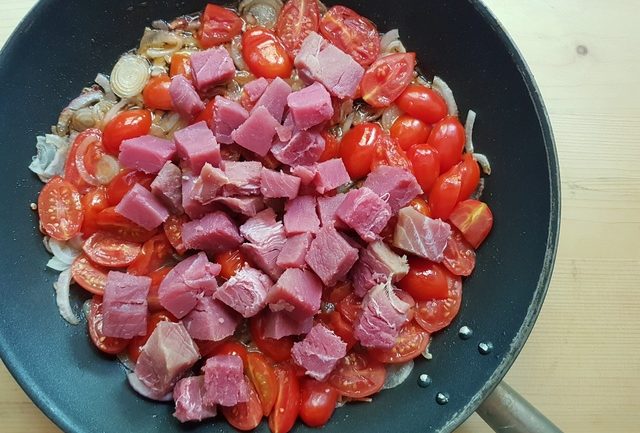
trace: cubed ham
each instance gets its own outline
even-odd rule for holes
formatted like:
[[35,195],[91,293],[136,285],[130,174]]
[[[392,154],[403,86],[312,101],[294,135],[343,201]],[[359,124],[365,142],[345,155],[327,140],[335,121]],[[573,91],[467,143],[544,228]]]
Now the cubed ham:
[[188,249],[203,250],[211,254],[215,254],[225,251],[235,249],[242,243],[242,239],[235,224],[226,213],[219,211],[207,214],[202,218],[185,223],[182,228],[182,236],[184,245]]
[[246,266],[241,269],[218,289],[215,294],[215,298],[221,301],[239,313],[246,318],[256,315],[266,304],[267,294],[272,287],[272,283],[269,277],[262,272],[248,266]]
[[330,95],[322,84],[316,82],[309,86],[290,94],[287,99],[287,104],[295,122],[296,128],[304,130],[320,124],[332,118],[334,112]]
[[311,130],[295,132],[290,140],[286,142],[276,142],[271,149],[273,156],[280,162],[291,166],[304,165],[310,165],[314,163],[318,160],[325,148],[325,140],[317,130],[313,129]]
[[272,312],[274,311],[266,310],[262,317],[262,331],[265,338],[280,339],[284,337],[298,335],[307,334],[311,329],[313,325],[313,317],[309,317],[301,320],[296,320],[290,316],[288,312],[284,311]]
[[335,367],[338,361],[346,355],[347,349],[347,344],[332,331],[321,324],[316,324],[302,341],[294,343],[291,352],[294,362],[306,370],[305,374],[319,381],[325,380]]
[[229,144],[233,143],[232,132],[247,120],[249,113],[238,103],[218,95],[215,97],[213,123],[213,129],[218,143]]
[[205,107],[205,106],[192,84],[184,76],[179,74],[172,78],[169,90],[174,110],[178,112],[180,116],[189,121],[196,117]]
[[439,219],[432,219],[419,212],[412,207],[405,207],[400,210],[398,214],[398,219],[394,233],[393,244],[394,246],[407,252],[436,262],[441,262],[444,258],[443,254],[447,244],[448,239],[451,234],[451,228],[449,224]]
[[248,100],[251,104],[255,104],[265,91],[268,85],[269,85],[269,81],[263,77],[259,78],[251,81],[244,85],[243,90]]
[[279,77],[276,77],[266,88],[263,93],[257,101],[253,110],[255,110],[259,107],[265,107],[273,117],[280,123],[282,119],[287,102],[287,98],[291,94],[292,90],[288,83]]
[[241,250],[249,261],[268,274],[271,278],[276,279],[281,275],[282,271],[276,264],[277,258],[286,240],[283,225],[280,221],[276,221],[276,216],[273,209],[269,208],[248,219],[240,228],[240,233],[251,243],[246,243],[241,246]]
[[114,211],[147,230],[153,230],[162,224],[169,216],[169,212],[163,203],[154,195],[148,190],[139,184],[135,184],[132,189],[127,192],[115,209]]
[[350,181],[350,177],[341,158],[335,158],[319,163],[316,168],[317,173],[314,179],[314,183],[316,187],[316,191],[321,194],[324,194]]
[[139,357],[136,363],[134,372],[143,384],[159,395],[163,395],[171,391],[176,382],[199,360],[200,354],[196,345],[182,324],[168,321],[162,321],[157,325],[147,341],[141,349]]
[[190,194],[192,199],[204,205],[212,203],[222,190],[222,187],[227,184],[229,180],[225,173],[220,168],[214,167],[208,162],[202,167],[200,174],[196,179]]
[[175,402],[175,411],[172,415],[182,423],[192,421],[201,421],[205,419],[215,417],[217,413],[216,409],[216,405],[206,405],[203,403],[204,385],[204,376],[194,376],[184,378],[177,382],[173,391],[173,399]]
[[217,283],[215,278],[219,273],[221,268],[219,264],[210,263],[204,251],[189,257],[177,264],[164,278],[160,284],[158,291],[159,300],[161,305],[179,319],[183,317],[196,307],[199,297],[203,295],[208,296],[212,295],[217,288]]
[[243,195],[258,195],[260,191],[262,164],[257,161],[224,161],[223,166],[223,170],[230,181],[223,187],[224,195],[228,196]]
[[199,191],[193,191],[195,190],[198,177],[194,176],[190,170],[183,170],[182,177],[182,206],[186,214],[191,218],[200,218],[209,213],[217,210],[216,205],[212,203],[204,205],[194,197],[198,195]]
[[393,214],[395,214],[417,196],[422,193],[422,191],[415,178],[411,173],[399,167],[382,165],[375,168],[368,176],[363,185],[373,191],[386,201],[391,208]]
[[281,275],[283,270],[277,265],[277,258],[281,249],[282,245],[258,245],[250,243],[245,243],[240,246],[240,250],[245,258],[253,265],[263,271],[271,278],[275,280]]
[[308,166],[302,165],[296,165],[291,167],[291,174],[301,179],[301,186],[306,186],[312,184],[313,180],[314,180],[317,173],[317,165],[309,165]]
[[269,198],[276,198],[285,197],[293,200],[298,194],[301,182],[301,178],[284,173],[264,168],[263,167],[261,174],[261,192],[264,197]]
[[346,194],[340,193],[333,196],[326,196],[318,197],[317,201],[318,211],[322,227],[332,225],[337,228],[348,228],[345,224],[336,217],[336,211],[345,199]]
[[167,161],[171,160],[175,154],[176,150],[175,144],[171,141],[148,135],[140,137],[124,140],[120,146],[119,161],[124,167],[141,171],[148,173],[158,173]]
[[221,302],[210,297],[206,296],[199,297],[194,309],[183,318],[182,322],[193,339],[211,341],[220,341],[234,334],[234,333],[242,318],[234,311]]
[[364,74],[364,68],[360,65],[350,56],[328,42],[315,32],[311,32],[304,40],[294,61],[294,66],[299,69],[300,76],[309,81],[317,81],[323,84],[333,96],[342,99],[347,97],[354,98],[361,80]]
[[302,233],[288,238],[282,248],[277,258],[276,262],[277,266],[284,269],[291,268],[302,268],[305,264],[305,258],[314,235],[310,233]]
[[232,79],[235,75],[236,70],[233,61],[228,52],[223,46],[221,46],[201,51],[193,52],[190,57],[193,79],[198,90],[203,91],[214,85],[223,83]]
[[264,106],[261,106],[252,111],[247,120],[232,133],[232,139],[239,145],[248,150],[252,151],[261,156],[265,156],[271,148],[273,139],[276,134],[276,128],[280,126],[279,121],[274,118]]
[[221,159],[220,148],[212,132],[208,127],[206,121],[202,121],[175,132],[174,137],[178,156],[183,160],[187,162],[189,168],[195,173],[199,173],[204,165],[208,163],[216,167],[220,164]]
[[286,211],[283,219],[284,221],[285,232],[289,235],[304,233],[316,233],[321,225],[316,212],[316,199],[312,196],[300,196],[287,202],[285,206]]
[[360,257],[353,269],[351,274],[354,291],[357,296],[362,297],[372,288],[377,285],[385,283],[389,280],[396,282],[403,278],[408,273],[409,269],[406,256],[400,256],[393,251],[386,243],[380,240],[369,244],[366,249],[360,251]]
[[365,187],[350,191],[336,211],[336,216],[349,227],[355,230],[364,241],[372,242],[380,238],[379,234],[385,227],[392,216],[390,208],[388,204],[372,191]]
[[340,280],[344,278],[358,259],[358,249],[353,247],[331,226],[322,227],[311,244],[305,260],[309,266],[320,278],[326,286],[332,286]]
[[151,190],[169,209],[173,214],[180,214],[184,212],[182,205],[182,173],[179,167],[171,162],[167,162],[162,168],[154,180],[151,184]]
[[288,112],[281,126],[276,128],[277,136],[278,141],[287,142],[292,139],[293,133],[296,129],[292,113]]
[[147,297],[151,283],[151,278],[144,276],[136,276],[111,270],[107,275],[102,305],[103,317],[103,332],[105,336],[110,337],[124,338],[126,339],[145,334],[147,326]]
[[214,199],[214,202],[223,205],[233,212],[250,217],[254,216],[265,208],[264,198],[255,196],[257,197],[218,197]]
[[243,373],[243,362],[239,355],[217,355],[208,358],[203,368],[204,376],[204,389],[203,402],[208,405],[219,405],[227,407],[235,406],[236,404],[248,401],[249,397],[249,390],[247,381]]
[[267,299],[271,311],[286,311],[293,318],[297,320],[302,320],[306,318],[313,317],[320,307],[322,291],[322,283],[311,271],[302,269],[290,268],[283,273],[269,292]]

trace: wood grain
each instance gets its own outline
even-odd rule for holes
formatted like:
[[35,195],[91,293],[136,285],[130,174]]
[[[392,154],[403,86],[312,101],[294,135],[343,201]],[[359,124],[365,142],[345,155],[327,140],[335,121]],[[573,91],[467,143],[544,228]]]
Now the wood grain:
[[[560,160],[563,193],[561,242],[553,280],[541,315],[528,343],[506,378],[509,382],[566,432],[597,433],[631,433],[640,430],[640,329],[637,325],[640,314],[640,201],[640,84],[640,32],[637,20],[640,15],[640,3],[636,0],[484,0],[513,37],[535,75],[547,105],[555,132]],[[0,431],[8,433],[36,432],[51,433],[59,431],[28,399],[3,367],[0,371]],[[33,4],[33,0],[0,0],[0,44]],[[488,433],[490,429],[474,414],[456,433]]]

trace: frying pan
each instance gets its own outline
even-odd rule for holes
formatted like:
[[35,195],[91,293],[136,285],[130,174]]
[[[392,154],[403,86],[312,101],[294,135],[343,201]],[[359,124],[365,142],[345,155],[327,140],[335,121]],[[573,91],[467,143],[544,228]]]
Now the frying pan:
[[[559,230],[559,174],[552,133],[538,89],[521,55],[494,17],[476,0],[340,0],[374,21],[382,31],[398,27],[408,49],[417,52],[420,65],[428,76],[439,74],[453,87],[463,117],[469,108],[479,113],[475,131],[476,149],[489,156],[494,173],[487,179],[484,197],[493,210],[496,223],[491,235],[479,251],[476,272],[464,282],[462,309],[450,327],[434,336],[431,348],[433,360],[418,360],[410,378],[397,389],[382,392],[369,404],[353,404],[337,410],[324,432],[450,432],[483,403],[480,413],[497,427],[511,426],[511,431],[559,431],[505,385],[498,385],[526,341],[540,309],[551,276]],[[101,72],[109,72],[120,54],[137,44],[145,26],[158,17],[167,19],[202,9],[204,0],[104,0],[43,0],[34,7],[5,46],[0,59],[0,143],[3,157],[0,163],[4,186],[0,192],[3,247],[0,251],[2,301],[0,305],[0,349],[4,362],[33,401],[66,432],[224,432],[233,430],[222,420],[182,427],[171,416],[172,407],[140,399],[127,387],[121,365],[101,355],[90,345],[84,326],[68,326],[58,315],[52,287],[56,274],[44,268],[48,258],[37,230],[37,218],[28,205],[36,200],[41,184],[26,168],[34,151],[35,135],[49,130],[61,109]],[[468,340],[459,339],[458,330],[464,324],[474,331]],[[428,374],[433,382],[427,387],[418,387],[419,375]],[[480,354],[479,343],[492,344],[490,353]],[[79,306],[84,296],[76,292],[73,303]],[[315,431],[299,425],[296,431]],[[264,422],[259,431],[269,431]]]

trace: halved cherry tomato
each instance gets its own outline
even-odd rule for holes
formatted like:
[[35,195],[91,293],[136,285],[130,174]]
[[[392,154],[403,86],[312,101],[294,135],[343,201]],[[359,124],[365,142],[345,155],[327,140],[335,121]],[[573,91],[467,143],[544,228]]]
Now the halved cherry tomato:
[[386,371],[384,365],[365,353],[361,352],[352,352],[339,361],[334,370],[329,377],[328,382],[344,396],[354,398],[362,398],[367,397],[376,393],[382,388],[386,377]]
[[370,21],[349,8],[342,6],[334,6],[325,13],[320,22],[319,28],[322,35],[333,44],[354,58],[357,62],[366,67],[372,63],[377,59],[380,52],[380,39],[378,31],[375,25]]
[[293,339],[290,337],[284,337],[280,339],[265,338],[262,320],[262,315],[260,314],[249,319],[249,327],[252,339],[260,351],[276,362],[280,362],[288,360],[291,355],[291,350],[293,346]]
[[215,261],[221,265],[221,270],[219,275],[223,278],[228,280],[232,277],[247,263],[245,258],[239,250],[231,250],[224,252],[220,253],[215,256]]
[[261,422],[263,414],[261,403],[258,394],[251,383],[248,383],[249,393],[249,399],[247,402],[239,403],[231,407],[221,407],[222,414],[229,423],[235,428],[242,431],[250,431],[256,428]]
[[340,155],[351,178],[356,179],[362,178],[370,172],[372,163],[375,155],[375,149],[383,134],[382,128],[376,123],[363,123],[353,127],[343,136],[340,146]]
[[404,151],[395,139],[384,133],[380,138],[375,149],[375,154],[371,166],[371,170],[372,170],[379,166],[383,165],[402,168],[411,173],[413,170],[411,162]]
[[105,126],[103,134],[103,146],[107,152],[113,155],[117,155],[119,151],[122,141],[142,136],[148,134],[152,123],[152,116],[150,111],[145,109],[140,109],[136,110],[130,110],[124,111],[118,114]]
[[103,232],[97,232],[87,239],[83,246],[84,253],[94,262],[103,266],[110,267],[123,267],[132,263],[141,251],[141,247],[139,243],[130,242]]
[[353,293],[351,293],[343,299],[337,304],[336,309],[349,323],[353,324],[356,320],[362,310],[362,303],[360,298]]
[[72,275],[75,282],[90,293],[97,295],[102,295],[106,284],[108,269],[91,262],[85,254],[80,254],[74,261],[71,268]]
[[355,346],[358,341],[354,335],[353,323],[345,318],[339,311],[334,311],[329,313],[322,313],[319,318],[325,326],[331,330],[347,344],[347,350],[349,350]]
[[409,258],[409,273],[397,283],[398,287],[408,293],[417,301],[427,301],[433,299],[445,299],[448,295],[448,288],[449,272],[442,265],[423,258],[415,257]]
[[81,199],[82,206],[84,214],[84,217],[81,229],[83,236],[88,236],[99,230],[96,220],[98,213],[108,207],[108,203],[106,193],[106,188],[101,186],[89,190]]
[[103,323],[102,297],[95,295],[91,302],[87,319],[89,334],[94,345],[100,350],[105,353],[113,355],[124,351],[129,343],[129,339],[125,339],[110,337],[106,337],[102,332]]
[[82,178],[78,169],[77,162],[79,160],[85,164],[84,170],[92,176],[95,171],[95,166],[90,166],[94,158],[86,158],[86,164],[85,159],[86,154],[89,149],[103,148],[102,141],[103,134],[99,129],[91,128],[80,133],[74,141],[68,153],[64,168],[64,173],[63,178],[77,188],[80,193],[85,193],[93,186]]
[[423,329],[431,334],[448,326],[458,313],[460,307],[462,294],[462,286],[461,277],[448,274],[448,286],[449,290],[447,299],[436,299],[424,302],[417,303],[415,307],[415,320]]
[[403,363],[413,359],[422,354],[428,345],[430,338],[430,334],[425,331],[418,325],[414,322],[409,322],[402,328],[394,346],[390,349],[369,349],[369,354],[377,361],[389,364]]
[[140,252],[133,262],[127,267],[127,273],[134,275],[147,275],[164,267],[170,262],[172,255],[173,249],[164,233],[161,233],[151,238],[143,244]]
[[284,6],[281,11],[276,26],[275,31],[292,58],[296,56],[303,41],[312,32],[317,32],[319,24],[319,10],[317,0],[289,0]]
[[460,174],[455,172],[455,170],[451,170],[439,176],[434,183],[429,194],[429,203],[431,207],[433,218],[447,219],[458,201],[460,194],[462,180]]
[[440,172],[443,173],[456,164],[462,159],[462,152],[466,140],[464,128],[457,117],[449,116],[435,124],[427,142],[432,147],[438,151],[440,164]]
[[453,275],[467,276],[471,274],[475,266],[476,258],[476,254],[474,250],[464,238],[460,232],[454,227],[447,243],[444,253],[444,259],[442,263]]
[[43,188],[40,193],[38,199],[38,212],[40,221],[40,225],[47,235],[55,239],[63,241],[69,240],[79,232],[82,226],[84,215],[80,195],[76,188],[71,183],[57,176],[49,181]]
[[224,340],[220,341],[202,340],[194,339],[194,341],[198,347],[201,357],[201,359],[205,360],[210,357],[214,355],[216,350],[220,345],[224,343]]
[[195,119],[192,124],[194,124],[205,121],[210,128],[214,127],[213,126],[214,117],[215,103],[215,99],[211,99],[206,103],[205,108]]
[[157,230],[149,231],[137,225],[115,211],[115,207],[109,207],[100,212],[97,216],[96,222],[101,231],[107,232],[126,241],[138,243],[144,243],[158,233]]
[[412,200],[411,201],[409,205],[419,212],[428,217],[431,217],[431,210],[429,205],[425,199],[421,197],[417,197]]
[[380,58],[373,63],[365,73],[360,84],[363,100],[373,107],[388,107],[401,95],[413,78],[415,66],[415,53],[400,53],[388,55]]
[[476,189],[478,185],[480,177],[480,168],[477,162],[470,153],[465,153],[463,156],[462,161],[455,166],[455,171],[459,173],[461,178],[461,188],[458,200],[467,200]]
[[191,62],[190,58],[191,54],[188,52],[175,52],[171,58],[170,69],[169,73],[171,78],[177,75],[181,75],[190,80],[192,80],[192,73]]
[[273,433],[287,433],[292,429],[298,416],[300,408],[300,390],[299,381],[294,369],[290,364],[286,363],[276,367],[276,374],[278,378],[278,390],[276,402],[270,415],[268,424]]
[[275,372],[272,361],[262,353],[258,352],[250,352],[247,354],[246,373],[256,390],[260,399],[264,416],[269,416],[276,402],[278,389],[278,378]]
[[407,155],[413,166],[413,172],[418,182],[424,193],[429,193],[433,185],[440,173],[440,165],[438,152],[429,145],[425,143],[426,144],[418,144],[413,146],[407,151]]
[[233,340],[227,340],[218,345],[213,352],[212,355],[232,355],[239,356],[242,360],[245,369],[247,368],[248,362],[248,352],[246,346],[237,341]]
[[322,299],[332,304],[336,305],[350,294],[353,292],[353,287],[348,281],[338,282],[338,283],[332,287],[324,290]]
[[456,228],[458,228],[464,237],[474,248],[478,248],[482,243],[490,232],[493,225],[493,215],[487,204],[479,201],[470,199],[458,203],[451,213],[449,219]]
[[163,225],[164,232],[168,239],[171,244],[178,253],[182,255],[187,251],[182,241],[182,225],[189,221],[188,217],[185,215],[178,216],[170,215]]
[[290,78],[294,64],[288,54],[286,49],[274,33],[267,29],[262,27],[254,27],[244,32],[242,37],[243,57],[250,71],[258,77],[273,78]]
[[325,147],[318,161],[321,162],[340,157],[340,140],[333,135],[330,131],[324,130],[321,134],[325,141]]
[[169,89],[171,82],[171,78],[167,75],[160,75],[151,78],[148,82],[143,91],[143,100],[146,107],[150,109],[168,111],[173,109],[173,104]]
[[428,124],[414,117],[404,114],[397,118],[390,130],[391,137],[397,140],[402,149],[406,151],[412,146],[417,144],[426,142],[431,132],[432,127]]
[[133,363],[136,363],[140,355],[142,347],[144,346],[159,323],[164,321],[175,322],[179,320],[167,311],[159,311],[150,315],[147,320],[147,333],[143,336],[137,336],[131,339],[127,347],[129,357]]
[[197,33],[197,38],[200,44],[204,48],[209,48],[229,42],[237,35],[241,34],[243,23],[242,19],[232,10],[213,4],[208,4],[205,9],[201,17],[201,26]]
[[148,306],[150,311],[158,311],[163,309],[159,297],[159,287],[162,282],[168,273],[172,270],[172,266],[166,266],[154,271],[153,271],[148,275],[151,279],[151,284],[147,298],[148,302]]
[[311,427],[320,427],[327,423],[331,417],[335,409],[339,394],[331,385],[325,382],[321,382],[311,378],[305,378],[301,380],[300,389],[300,419],[307,425]]
[[107,187],[107,199],[110,206],[116,206],[128,192],[132,189],[134,185],[138,184],[148,189],[155,178],[155,176],[151,174],[147,174],[140,171],[128,170],[123,170],[113,179]]
[[411,84],[405,90],[397,99],[396,103],[401,110],[409,115],[419,119],[428,124],[433,124],[438,122],[444,118],[448,112],[448,108],[444,99],[434,90],[425,86],[415,84]]

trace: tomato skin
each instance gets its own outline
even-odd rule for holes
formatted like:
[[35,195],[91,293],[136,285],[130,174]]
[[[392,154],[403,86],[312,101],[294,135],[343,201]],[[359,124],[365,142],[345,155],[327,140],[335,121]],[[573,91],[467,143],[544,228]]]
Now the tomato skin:
[[430,340],[430,334],[425,331],[418,325],[414,322],[408,322],[402,329],[394,347],[390,349],[369,349],[369,354],[378,361],[389,364],[404,363],[421,355],[427,347]]
[[444,251],[444,259],[442,263],[452,274],[462,276],[467,276],[471,274],[475,266],[476,258],[476,254],[472,246],[466,241],[461,233],[453,226],[451,235],[447,241],[447,245]]
[[116,115],[104,128],[102,142],[104,147],[107,152],[113,155],[118,155],[122,141],[142,136],[148,134],[152,123],[152,116],[150,111],[145,109],[139,109],[124,111]]
[[177,319],[172,314],[167,311],[160,311],[151,314],[148,318],[147,323],[147,333],[143,336],[137,336],[131,339],[127,347],[127,352],[132,362],[136,363],[140,355],[142,347],[144,346],[159,323],[164,321],[177,322]]
[[96,221],[98,213],[108,207],[108,203],[106,193],[106,188],[100,186],[88,191],[81,199],[82,206],[84,214],[84,217],[81,229],[83,236],[88,236],[99,230]]
[[341,144],[339,139],[335,137],[332,133],[325,129],[321,134],[325,141],[325,147],[322,153],[319,158],[318,162],[323,162],[332,159],[340,157],[340,152]]
[[96,347],[101,351],[107,354],[114,355],[123,352],[129,343],[129,340],[125,339],[110,337],[106,337],[102,331],[103,323],[102,296],[94,296],[91,303],[87,320],[89,334],[94,345]]
[[201,17],[201,26],[197,34],[197,38],[201,46],[206,49],[229,42],[237,35],[241,33],[243,24],[242,19],[232,10],[213,4],[208,4],[205,9]]
[[227,280],[234,276],[247,262],[240,250],[232,250],[217,254],[215,257],[216,262],[221,265],[221,270],[219,275],[223,278]]
[[278,77],[283,78],[289,78],[292,72],[293,64],[285,48],[274,33],[267,29],[262,27],[255,27],[244,32],[242,37],[243,57],[250,71],[257,77],[274,78]]
[[426,331],[431,334],[440,330],[448,326],[458,313],[460,307],[462,295],[462,283],[460,277],[449,274],[448,286],[449,288],[448,297],[445,299],[436,299],[424,302],[418,302],[415,307],[415,321]]
[[181,255],[186,252],[186,248],[183,243],[182,238],[182,225],[189,221],[188,217],[185,215],[178,216],[170,215],[163,225],[163,229],[166,236],[169,241],[175,250]]
[[155,177],[154,175],[128,169],[126,170],[122,170],[110,183],[107,187],[107,199],[109,206],[116,206],[128,192],[132,189],[135,184],[139,184],[147,189],[151,189],[149,188]]
[[397,141],[385,133],[380,138],[376,147],[375,152],[371,166],[371,170],[372,170],[379,166],[383,165],[401,168],[409,172],[413,172],[412,164],[406,154]]
[[427,301],[433,299],[445,299],[448,295],[448,272],[444,267],[439,264],[423,258],[414,257],[409,258],[409,273],[401,280],[397,284],[399,288],[407,292],[417,301]]
[[493,225],[493,216],[487,204],[477,200],[470,199],[458,203],[449,217],[450,220],[455,227],[458,228],[464,237],[476,250],[482,243],[488,235]]
[[382,57],[375,61],[365,73],[360,84],[362,92],[362,99],[370,105],[374,107],[388,107],[399,97],[413,79],[415,66],[415,53],[398,53]]
[[260,351],[276,362],[280,362],[287,361],[291,356],[291,350],[294,342],[292,337],[284,337],[280,339],[265,338],[262,321],[262,315],[260,314],[249,319],[249,327],[252,340],[256,345]]
[[169,88],[171,84],[171,78],[166,75],[160,75],[151,78],[143,90],[143,100],[146,107],[155,110],[160,110],[169,111],[173,109],[173,104],[171,96],[169,92]]
[[434,90],[425,86],[414,84],[410,84],[404,91],[395,102],[401,110],[409,115],[419,119],[428,124],[433,124],[442,120],[448,114],[448,108],[444,99]]
[[417,181],[424,193],[429,193],[440,173],[440,164],[438,151],[426,143],[424,144],[417,144],[413,146],[408,150],[407,155],[412,163],[414,169],[413,172]]
[[191,81],[192,79],[192,71],[190,58],[191,54],[188,52],[177,52],[172,55],[171,60],[169,76],[173,77],[177,75],[182,75],[186,78]]
[[233,340],[227,340],[218,345],[214,350],[211,356],[220,355],[232,355],[239,356],[242,360],[244,368],[246,369],[248,364],[248,352],[246,346],[237,341]]
[[461,188],[458,200],[464,200],[469,198],[477,188],[480,178],[480,168],[478,164],[470,153],[465,153],[461,162],[456,165],[456,171],[460,174],[461,180]]
[[377,59],[380,52],[380,40],[378,30],[374,24],[354,11],[344,6],[334,6],[327,11],[322,18],[319,25],[319,29],[321,34],[334,45],[349,55],[365,68],[371,64]]
[[68,240],[75,236],[80,230],[82,226],[84,215],[80,195],[76,188],[69,182],[57,176],[47,183],[40,192],[38,199],[38,213],[40,221],[40,225],[47,235],[55,239],[62,241]]
[[100,212],[96,218],[96,223],[102,232],[106,232],[125,241],[137,243],[144,243],[153,237],[157,232],[157,230],[149,231],[137,225],[115,211],[115,207],[108,207]]
[[367,175],[370,171],[375,154],[376,147],[383,133],[382,129],[379,124],[373,123],[363,123],[353,127],[343,136],[340,146],[340,155],[351,178],[358,179]]
[[311,427],[320,427],[327,423],[335,410],[339,394],[332,386],[324,382],[320,382],[311,378],[305,378],[301,380],[300,389],[300,419],[307,425]]
[[[64,168],[64,173],[63,178],[77,188],[80,193],[84,193],[89,190],[92,186],[81,177],[77,165],[78,153],[83,147],[85,150],[85,155],[88,148],[96,148],[103,149],[102,138],[103,140],[103,132],[95,128],[90,128],[80,133],[74,141],[68,153]],[[84,159],[84,155],[79,155]]]
[[432,216],[430,207],[426,200],[421,197],[417,197],[412,200],[411,201],[409,205],[419,212],[428,217]]
[[386,371],[384,365],[363,352],[354,352],[350,353],[339,361],[334,370],[329,377],[328,381],[341,395],[352,398],[363,398],[374,394],[381,390],[386,377]]
[[73,278],[76,283],[89,292],[95,295],[103,295],[107,277],[108,269],[106,268],[91,262],[85,254],[80,254],[74,261],[71,268]]
[[269,427],[273,433],[287,433],[292,429],[298,416],[300,409],[300,389],[299,380],[292,365],[286,363],[276,367],[276,373],[278,380],[278,389],[277,398],[273,409],[269,417]]
[[462,159],[462,152],[466,140],[464,128],[457,117],[449,116],[435,124],[427,142],[430,146],[438,151],[440,163],[440,172],[443,173],[456,164]]
[[262,419],[262,408],[258,393],[256,391],[251,383],[248,383],[249,393],[249,400],[243,403],[239,403],[232,407],[221,407],[221,411],[226,420],[235,428],[242,431],[250,431],[256,428],[260,423]]
[[362,310],[362,304],[361,300],[355,293],[351,293],[343,299],[337,304],[336,309],[350,324],[354,324],[357,318]]
[[404,114],[395,121],[390,130],[390,135],[397,140],[402,149],[406,151],[412,146],[417,144],[426,142],[431,132],[432,128],[430,125],[417,118]]
[[97,232],[88,238],[85,242],[82,249],[89,259],[98,264],[107,267],[123,267],[132,263],[141,251],[141,246],[137,243],[126,241],[103,232]]
[[272,410],[276,402],[278,389],[278,379],[272,361],[266,356],[259,352],[249,352],[247,355],[246,369],[247,375],[254,386],[259,397],[262,407],[263,415],[268,417]]
[[289,54],[293,57],[297,55],[301,45],[305,38],[312,32],[318,32],[320,15],[317,0],[289,0],[284,6],[281,11],[276,24],[275,31]]
[[431,207],[433,218],[447,219],[454,208],[459,199],[462,182],[461,177],[459,173],[449,171],[436,179],[429,195],[429,203]]
[[354,335],[353,323],[348,320],[338,311],[334,311],[329,313],[323,313],[319,318],[325,326],[335,333],[347,346],[347,351],[351,350],[356,345],[358,341]]
[[205,121],[209,127],[209,128],[213,128],[214,116],[215,104],[215,100],[211,99],[206,103],[205,108],[195,119],[192,123],[193,125],[202,121]]
[[353,287],[348,281],[338,282],[338,283],[332,287],[324,290],[323,293],[322,299],[328,302],[333,304],[337,304],[353,292]]
[[151,272],[147,275],[151,278],[151,284],[147,298],[148,302],[148,306],[149,310],[153,312],[163,310],[159,297],[159,287],[161,283],[173,267],[171,266],[166,266]]
[[132,263],[127,267],[127,273],[134,275],[148,275],[152,272],[156,271],[167,265],[172,256],[173,249],[165,235],[162,233],[151,238],[143,244],[140,252]]

